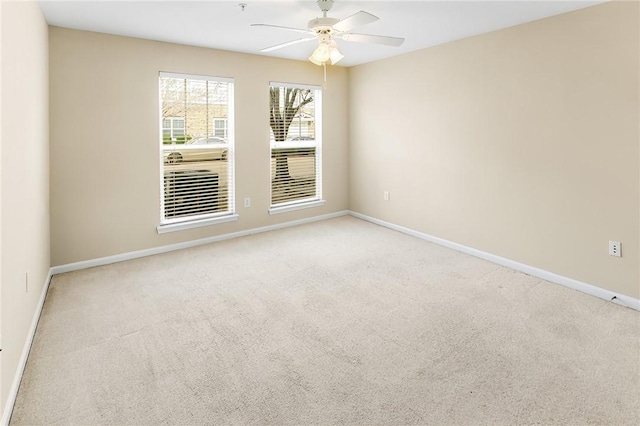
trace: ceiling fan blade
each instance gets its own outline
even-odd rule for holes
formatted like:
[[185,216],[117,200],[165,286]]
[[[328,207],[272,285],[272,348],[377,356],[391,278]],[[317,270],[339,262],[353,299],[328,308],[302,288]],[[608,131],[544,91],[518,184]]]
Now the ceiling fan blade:
[[361,42],[366,43],[372,43],[396,47],[401,46],[405,39],[403,38],[384,36],[361,34],[346,33],[338,36],[347,41]]
[[299,43],[312,40],[315,40],[316,38],[314,35],[313,37],[303,38],[283,43],[273,46],[260,50],[260,52],[268,52],[282,48]]
[[266,24],[251,24],[251,26],[256,27],[266,27],[282,29],[292,31],[308,34],[310,33],[310,31],[306,29],[295,28]]
[[367,12],[360,11],[344,19],[333,25],[333,29],[341,32],[345,32],[357,27],[376,21],[380,18]]

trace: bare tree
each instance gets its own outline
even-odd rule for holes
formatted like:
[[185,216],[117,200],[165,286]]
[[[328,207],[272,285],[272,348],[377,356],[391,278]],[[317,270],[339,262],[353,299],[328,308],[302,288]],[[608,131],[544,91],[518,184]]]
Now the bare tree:
[[[286,140],[292,121],[305,106],[313,101],[313,93],[311,90],[298,88],[286,88],[272,87],[270,90],[270,125],[274,138],[276,142],[282,142]],[[289,152],[279,150],[275,152],[276,164],[275,182],[279,182],[285,181],[290,178],[287,158]]]

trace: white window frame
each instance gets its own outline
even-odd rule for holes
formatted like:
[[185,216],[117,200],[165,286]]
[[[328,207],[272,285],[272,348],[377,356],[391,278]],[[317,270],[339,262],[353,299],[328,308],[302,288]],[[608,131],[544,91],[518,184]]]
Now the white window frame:
[[[270,148],[269,159],[271,162],[271,153],[273,149],[284,148],[315,148],[316,192],[315,197],[274,204],[271,203],[268,211],[270,215],[303,209],[316,207],[324,205],[325,201],[322,197],[323,192],[322,187],[323,178],[322,175],[322,137],[323,133],[322,116],[322,90],[321,86],[275,82],[271,82],[269,88],[277,87],[307,89],[314,91],[314,127],[315,139],[312,141],[306,140],[294,141],[288,140],[284,142],[276,142],[269,137],[270,143]],[[272,200],[271,165],[269,171],[269,176],[270,200]],[[272,134],[270,128],[269,135]]]
[[[159,234],[164,233],[189,229],[234,221],[238,220],[235,205],[235,151],[234,146],[235,142],[234,133],[234,79],[230,78],[164,72],[160,72],[158,78],[159,100],[159,121],[160,125],[159,152],[160,171],[159,175],[160,203],[160,222],[156,229]],[[163,142],[163,131],[164,125],[162,115],[162,100],[160,82],[162,77],[169,78],[175,78],[191,80],[203,80],[229,83],[228,90],[227,135],[226,142],[228,167],[228,210],[223,212],[217,212],[177,218],[165,218],[165,191],[164,176],[165,166],[162,149],[167,147]],[[187,129],[185,121],[185,135]]]

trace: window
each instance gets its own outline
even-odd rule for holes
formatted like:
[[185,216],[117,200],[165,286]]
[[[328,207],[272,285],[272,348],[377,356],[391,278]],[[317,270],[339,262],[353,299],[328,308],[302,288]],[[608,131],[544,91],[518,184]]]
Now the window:
[[304,86],[272,83],[270,89],[270,137],[271,159],[271,213],[314,205],[321,201],[321,90],[315,86]]
[[163,136],[163,140],[169,142],[178,140],[178,138],[185,136],[185,122],[184,118],[180,117],[169,117],[163,119],[163,127],[162,132]]
[[216,137],[225,138],[227,138],[227,119],[225,118],[215,118],[213,124],[214,125],[213,132]]
[[[162,137],[160,144],[161,172],[161,219],[158,233],[229,220],[235,217],[234,186],[233,100],[234,83],[231,79],[161,73],[159,78]],[[216,122],[224,122],[224,133],[218,133]]]

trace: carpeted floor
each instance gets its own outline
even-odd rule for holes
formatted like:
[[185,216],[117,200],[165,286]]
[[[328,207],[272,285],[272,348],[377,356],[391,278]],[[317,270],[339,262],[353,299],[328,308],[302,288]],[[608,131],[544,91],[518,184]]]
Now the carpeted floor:
[[640,313],[560,286],[351,217],[344,217],[53,277],[10,425],[55,424],[309,424],[392,425],[409,424],[640,424]]

